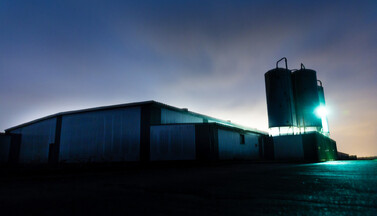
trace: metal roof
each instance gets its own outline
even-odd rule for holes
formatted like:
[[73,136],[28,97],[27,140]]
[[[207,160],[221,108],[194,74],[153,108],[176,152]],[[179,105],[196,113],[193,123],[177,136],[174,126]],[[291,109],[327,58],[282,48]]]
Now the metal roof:
[[9,128],[5,130],[7,132],[39,122],[45,120],[60,116],[75,114],[90,112],[97,111],[109,110],[122,108],[142,106],[149,105],[155,105],[164,108],[195,116],[207,119],[208,120],[214,121],[217,123],[242,129],[255,132],[262,134],[269,134],[266,132],[262,131],[252,128],[245,127],[237,124],[231,123],[231,122],[215,118],[201,114],[189,111],[187,108],[179,108],[175,107],[162,103],[151,100],[149,101],[138,102],[121,104],[106,106],[84,109],[72,111],[61,112],[43,117]]
[[268,133],[250,128],[240,127],[232,125],[219,123],[220,122],[211,122],[207,123],[177,123],[159,124],[151,124],[151,126],[165,126],[184,125],[212,125],[222,129],[238,131],[245,133],[255,133],[263,135],[268,135]]

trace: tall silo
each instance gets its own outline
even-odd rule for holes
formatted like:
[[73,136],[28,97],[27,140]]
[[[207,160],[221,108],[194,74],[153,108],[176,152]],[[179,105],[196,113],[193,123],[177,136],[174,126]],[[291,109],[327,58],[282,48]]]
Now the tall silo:
[[317,80],[316,71],[310,69],[306,69],[302,63],[301,65],[301,69],[297,70],[292,73],[292,77],[293,89],[295,100],[295,106],[297,122],[298,127],[302,128],[305,132],[309,128],[321,128],[322,125],[321,120],[315,113],[315,110],[320,106],[317,85]]
[[318,83],[317,88],[318,92],[319,100],[320,105],[325,105],[326,103],[325,104],[324,90],[322,82],[323,81],[317,80]]
[[329,133],[329,129],[327,115],[326,105],[324,93],[324,89],[321,81],[319,80],[318,79],[318,83],[319,85],[317,86],[319,101],[320,106],[319,109],[317,111],[317,116],[318,114],[321,118],[322,124],[322,132],[326,135],[330,134]]
[[[276,68],[268,71],[265,75],[265,80],[267,103],[269,126],[269,128],[279,127],[292,127],[297,125],[296,120],[293,92],[291,75],[291,71],[288,69],[287,62],[287,58],[281,58],[276,64]],[[278,65],[281,60],[285,60],[285,68],[279,68]]]

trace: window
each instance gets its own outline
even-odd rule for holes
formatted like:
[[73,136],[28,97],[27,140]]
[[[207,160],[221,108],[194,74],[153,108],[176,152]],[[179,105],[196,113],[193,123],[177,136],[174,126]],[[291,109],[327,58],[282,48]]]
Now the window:
[[240,134],[240,144],[245,144],[245,135],[244,134]]

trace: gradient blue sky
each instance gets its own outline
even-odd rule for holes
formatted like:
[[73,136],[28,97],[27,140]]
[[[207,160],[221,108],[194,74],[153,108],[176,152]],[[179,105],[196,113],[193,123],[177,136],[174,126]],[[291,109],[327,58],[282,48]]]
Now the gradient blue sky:
[[172,1],[76,1],[15,1],[1,0],[0,5],[0,130],[37,118],[58,112],[91,107],[148,100],[155,100],[263,130],[267,130],[267,116],[264,81],[264,73],[275,66],[275,61],[286,55],[290,69],[298,68],[301,62],[308,68],[316,69],[324,85],[327,103],[330,109],[329,122],[331,134],[338,144],[338,150],[360,156],[377,155],[377,1]]

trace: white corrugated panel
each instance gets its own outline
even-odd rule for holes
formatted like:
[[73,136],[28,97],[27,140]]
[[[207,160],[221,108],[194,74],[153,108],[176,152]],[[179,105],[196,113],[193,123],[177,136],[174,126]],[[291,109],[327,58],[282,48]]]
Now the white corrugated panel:
[[155,161],[158,160],[196,160],[195,131],[195,125],[160,125],[158,126],[152,126],[150,133],[150,159]]
[[195,116],[193,116],[187,113],[182,113],[166,109],[161,109],[161,124],[165,124],[182,123],[202,123],[203,121],[203,119]]
[[244,144],[241,143],[241,134],[238,132],[218,129],[218,143],[219,159],[223,160],[236,159],[259,159],[259,148],[258,139],[259,135],[251,133],[244,134],[245,140]]
[[109,110],[81,113],[63,116],[62,121],[62,125],[60,147],[60,161],[69,162],[95,162],[118,161],[135,161],[139,160],[140,154],[140,107]]
[[10,132],[17,134],[22,134],[20,150],[20,154],[19,161],[21,163],[48,163],[49,144],[54,143],[55,141],[55,136],[56,118],[52,118],[35,123],[15,130]]

